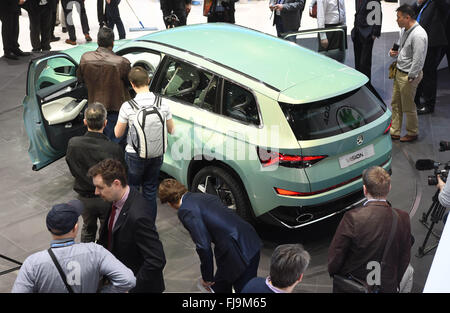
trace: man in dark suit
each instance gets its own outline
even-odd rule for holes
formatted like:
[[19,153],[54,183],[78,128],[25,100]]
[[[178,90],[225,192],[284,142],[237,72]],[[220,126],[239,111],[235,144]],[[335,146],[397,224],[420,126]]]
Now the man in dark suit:
[[[217,293],[231,293],[233,287],[238,294],[248,281],[257,275],[260,256],[261,240],[252,226],[241,218],[234,212],[225,206],[217,196],[208,194],[187,192],[186,187],[174,179],[165,179],[159,186],[159,197],[162,203],[168,202],[171,207],[178,210],[178,216],[183,225],[189,232],[194,243],[201,262],[202,285],[207,290],[211,289]],[[213,251],[210,244],[214,242],[214,254],[217,266],[217,270],[214,276]]]
[[[276,27],[278,37],[282,38],[284,33],[299,31],[298,30],[300,27],[302,13],[304,9],[305,4],[305,0],[270,0],[269,7],[272,12],[274,12],[274,19],[273,23]],[[295,41],[295,37],[289,37],[291,40]]]
[[100,233],[98,243],[109,249],[116,258],[132,270],[136,277],[136,287],[129,292],[142,293],[146,292],[159,293],[163,292],[165,288],[163,276],[163,269],[166,262],[162,244],[156,231],[155,222],[151,217],[150,210],[150,205],[137,190],[131,188],[127,185],[125,168],[120,161],[108,159],[102,161],[90,169],[88,174],[92,179],[96,189],[95,193],[105,200],[112,203],[112,209]]
[[[371,1],[373,0],[355,0],[355,10],[356,8],[354,23],[354,27],[351,32],[351,36],[354,47],[355,69],[366,75],[369,79],[369,83],[371,79],[372,56],[372,52],[375,39],[381,35],[382,20],[381,5],[379,0]],[[369,1],[372,4],[368,7]]]
[[[337,229],[328,251],[328,270],[331,277],[337,274],[346,277],[350,275],[373,286],[378,284],[381,292],[394,293],[404,288],[401,283],[410,262],[411,236],[411,229],[409,216],[407,212],[392,208],[386,199],[391,187],[389,174],[382,167],[374,166],[365,170],[362,176],[364,193],[367,199],[363,206],[346,212]],[[382,260],[386,244],[390,235],[395,213],[398,217],[396,228],[393,239],[382,265]],[[339,289],[332,292],[341,292]]]
[[96,102],[88,107],[85,111],[84,123],[89,130],[82,136],[77,136],[73,137],[69,140],[66,155],[66,161],[71,172],[75,179],[73,188],[78,194],[78,199],[83,202],[84,208],[82,213],[83,223],[83,227],[81,233],[81,242],[94,242],[96,237],[97,229],[97,221],[100,220],[100,227],[101,229],[107,216],[111,208],[111,203],[105,201],[101,198],[95,195],[95,188],[91,179],[87,175],[89,168],[105,159],[115,159],[121,161],[125,165],[123,148],[109,139],[102,133],[107,123],[106,118],[107,112],[104,106],[100,103]]
[[19,56],[28,56],[32,54],[28,52],[24,52],[20,50],[18,42],[19,32],[19,17],[20,9],[19,5],[25,4],[25,0],[0,0],[0,19],[2,23],[2,36],[4,53],[4,57],[7,58],[17,60]]
[[427,53],[423,70],[423,78],[417,88],[415,99],[418,114],[426,114],[434,112],[434,108],[436,100],[437,86],[437,69],[442,58],[442,53],[444,49],[448,44],[446,33],[446,22],[450,8],[447,0],[419,0],[412,5],[417,15],[416,20],[425,30],[428,36],[428,46]]

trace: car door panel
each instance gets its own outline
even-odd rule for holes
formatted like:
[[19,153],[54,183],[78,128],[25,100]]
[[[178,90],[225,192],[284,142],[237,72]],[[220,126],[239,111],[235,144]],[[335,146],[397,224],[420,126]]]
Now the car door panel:
[[83,123],[83,116],[87,103],[87,90],[84,85],[78,83],[76,75],[77,62],[63,53],[32,60],[29,65],[27,85],[27,94],[24,100],[24,122],[30,142],[29,152],[33,165],[33,170],[37,170],[65,155],[69,139],[74,136],[84,135],[86,128]]

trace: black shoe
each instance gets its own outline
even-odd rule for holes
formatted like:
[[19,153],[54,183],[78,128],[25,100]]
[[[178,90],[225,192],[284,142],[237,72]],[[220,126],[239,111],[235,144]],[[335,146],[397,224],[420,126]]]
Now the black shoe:
[[417,114],[421,115],[433,113],[434,111],[434,105],[425,105],[417,109]]
[[62,27],[62,31],[63,33],[67,33],[67,28],[66,27]]
[[37,53],[41,51],[41,49],[39,48],[37,49],[32,49],[33,54],[34,53]]
[[60,41],[58,40],[62,39],[60,37],[52,36],[50,40],[50,42]]
[[5,52],[4,55],[4,57],[10,59],[14,60],[18,60],[19,59],[14,53],[10,52]]
[[18,49],[17,50],[13,52],[16,56],[29,56],[32,54],[29,52],[23,52],[22,50]]

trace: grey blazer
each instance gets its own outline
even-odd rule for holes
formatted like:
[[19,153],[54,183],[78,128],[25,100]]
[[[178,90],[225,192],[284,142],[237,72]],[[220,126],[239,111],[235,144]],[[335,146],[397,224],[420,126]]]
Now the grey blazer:
[[[305,5],[305,0],[282,0],[280,4],[283,4],[283,8],[280,12],[280,16],[285,30],[287,32],[297,31],[300,27],[301,18]],[[274,5],[278,2],[275,0],[270,0],[270,5]],[[275,26],[275,20],[274,23]]]

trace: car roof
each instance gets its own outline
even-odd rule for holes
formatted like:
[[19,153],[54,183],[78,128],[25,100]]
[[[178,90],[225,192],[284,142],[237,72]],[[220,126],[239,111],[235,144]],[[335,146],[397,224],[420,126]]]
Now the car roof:
[[368,81],[367,77],[353,69],[330,58],[326,57],[288,41],[251,29],[227,23],[208,23],[179,27],[153,33],[140,37],[135,40],[155,42],[190,52],[250,76],[276,89],[281,91],[279,100],[292,103],[302,103],[323,99],[356,89]]

